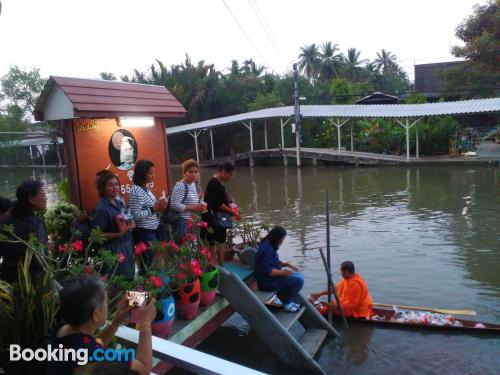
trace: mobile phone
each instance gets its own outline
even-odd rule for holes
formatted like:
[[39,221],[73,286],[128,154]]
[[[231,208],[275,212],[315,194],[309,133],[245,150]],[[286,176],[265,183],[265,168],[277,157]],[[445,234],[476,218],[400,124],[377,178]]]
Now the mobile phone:
[[128,301],[129,306],[138,307],[140,307],[147,304],[151,301],[152,296],[150,292],[128,291],[126,293],[126,297]]

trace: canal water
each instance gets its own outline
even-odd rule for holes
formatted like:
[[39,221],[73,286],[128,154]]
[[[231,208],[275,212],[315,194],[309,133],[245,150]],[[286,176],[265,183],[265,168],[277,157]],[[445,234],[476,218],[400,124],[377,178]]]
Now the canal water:
[[[256,220],[264,220],[284,226],[289,233],[280,251],[280,258],[298,264],[306,279],[305,289],[307,293],[326,288],[326,279],[318,248],[325,248],[325,189],[329,189],[331,206],[332,261],[337,282],[339,262],[351,260],[365,280],[375,302],[454,309],[473,309],[477,311],[476,320],[500,323],[500,171],[499,167],[455,165],[434,165],[410,167],[352,168],[348,167],[286,168],[273,166],[249,168],[241,167],[227,187],[242,209]],[[320,350],[318,361],[328,374],[500,374],[500,337],[443,333],[369,327],[352,324],[348,330],[341,330],[342,338],[330,338]],[[253,333],[241,318],[236,315],[201,345],[199,349],[271,374],[294,374],[291,369],[283,367]],[[33,174],[32,170],[1,170],[0,195],[11,195],[17,183]],[[63,177],[61,171],[47,171],[39,176],[46,180],[52,200],[56,199],[54,183]],[[202,183],[208,182],[212,171],[203,170]]]

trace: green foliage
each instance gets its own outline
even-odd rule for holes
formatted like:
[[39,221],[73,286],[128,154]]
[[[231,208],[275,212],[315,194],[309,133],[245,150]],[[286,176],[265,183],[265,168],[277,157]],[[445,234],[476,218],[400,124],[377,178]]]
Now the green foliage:
[[422,104],[427,102],[426,96],[424,94],[417,92],[412,92],[407,98],[406,96],[405,103],[408,104]]
[[33,69],[29,71],[26,71],[16,65],[10,67],[10,69],[8,73],[0,79],[1,89],[0,99],[5,100],[11,105],[14,105],[20,108],[23,114],[23,117],[29,117],[33,111],[37,100],[43,88],[45,81],[40,75],[39,69]]
[[254,111],[260,109],[276,107],[282,105],[281,100],[276,94],[271,92],[272,93],[263,94],[259,93],[252,102],[248,104],[248,111]]
[[354,102],[353,91],[353,84],[348,80],[344,78],[337,78],[332,81],[330,87],[330,93],[333,97],[333,103],[338,104],[346,104]]
[[466,18],[456,29],[456,36],[465,44],[461,46],[452,47],[452,52],[456,57],[468,59],[467,63],[449,70],[441,74],[446,81],[447,89],[462,92],[462,97],[486,97],[497,96],[499,92],[498,82],[500,82],[500,65],[498,59],[500,48],[500,0],[489,0],[485,5],[475,5],[473,14]]
[[7,349],[9,345],[16,344],[24,348],[36,349],[46,347],[49,342],[49,336],[55,327],[57,310],[58,310],[57,297],[50,274],[46,274],[35,282],[31,278],[29,268],[32,256],[29,250],[24,262],[19,264],[19,278],[17,283],[10,284],[0,280],[0,323],[2,327],[2,333],[0,337],[0,365],[7,373],[44,374],[43,367],[40,363],[23,361],[13,362],[9,361],[9,354]]
[[59,197],[63,202],[70,203],[71,201],[70,191],[69,184],[69,180],[66,176],[61,182],[57,183],[57,190]]

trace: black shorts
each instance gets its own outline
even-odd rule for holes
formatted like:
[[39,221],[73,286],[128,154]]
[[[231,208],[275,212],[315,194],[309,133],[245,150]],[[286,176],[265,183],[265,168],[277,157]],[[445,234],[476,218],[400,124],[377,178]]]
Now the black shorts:
[[217,243],[225,243],[226,241],[226,235],[227,229],[225,229],[219,226],[214,226],[216,227],[209,227],[208,231],[206,234],[206,238],[210,245],[213,245]]

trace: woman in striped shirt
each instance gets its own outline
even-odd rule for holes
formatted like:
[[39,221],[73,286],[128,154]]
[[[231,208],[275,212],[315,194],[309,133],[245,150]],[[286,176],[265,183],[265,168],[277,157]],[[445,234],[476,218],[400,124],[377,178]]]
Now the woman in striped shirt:
[[[142,242],[147,244],[159,239],[159,231],[160,221],[157,213],[164,211],[167,205],[167,199],[162,197],[157,199],[148,187],[153,182],[154,176],[154,164],[148,160],[139,160],[135,165],[133,181],[134,183],[130,191],[129,198],[129,207],[136,224],[133,234],[135,244]],[[142,259],[146,268],[150,267],[154,257],[153,251],[149,249],[142,254]],[[145,270],[141,269],[142,273]]]
[[187,220],[191,219],[194,213],[204,213],[207,211],[207,207],[205,203],[201,203],[198,193],[196,183],[199,179],[200,172],[198,163],[194,159],[190,159],[183,162],[182,165],[183,178],[174,186],[170,199],[170,209],[181,214],[180,218],[173,223],[172,224],[172,229],[174,240],[178,243],[180,243],[182,238],[187,235]]

